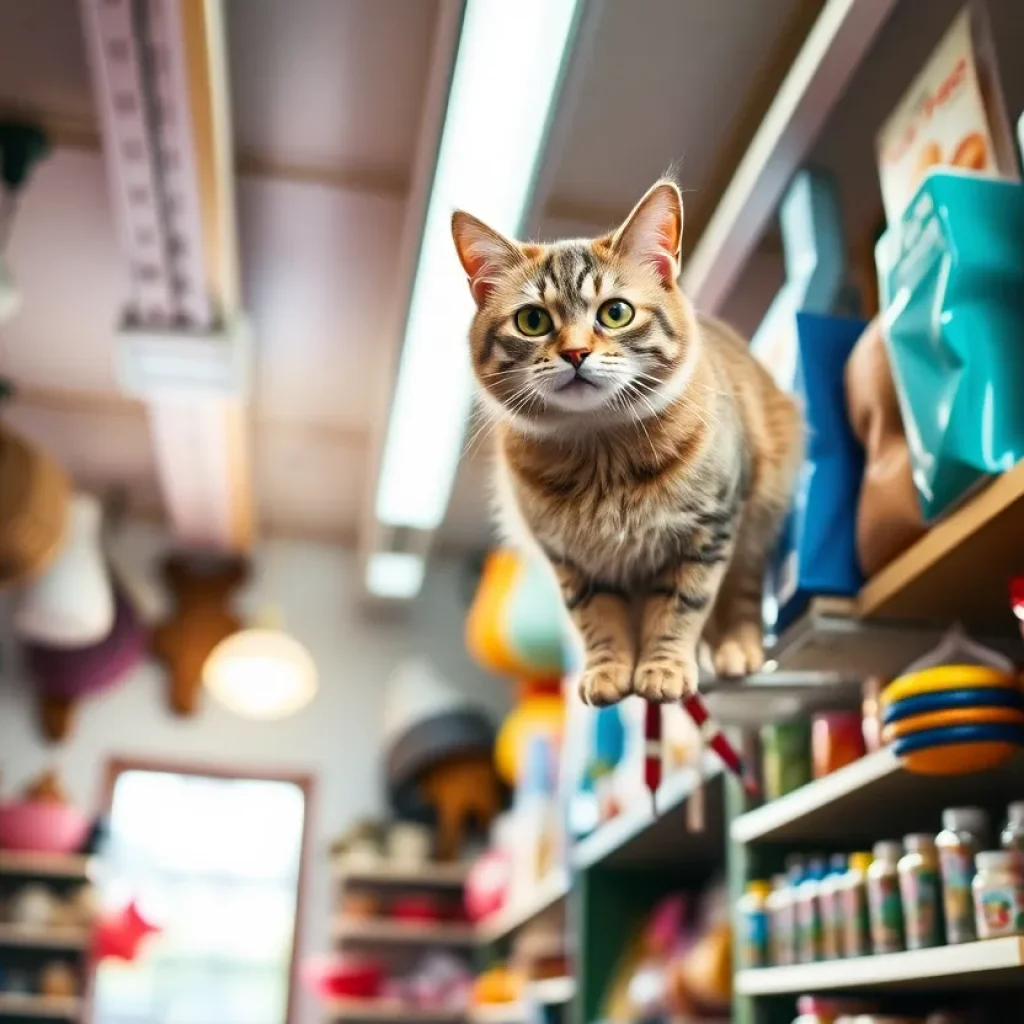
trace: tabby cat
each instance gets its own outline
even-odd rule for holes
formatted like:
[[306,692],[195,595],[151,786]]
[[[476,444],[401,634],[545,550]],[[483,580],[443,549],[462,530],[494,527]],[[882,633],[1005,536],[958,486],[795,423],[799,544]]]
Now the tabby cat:
[[752,357],[745,342],[724,323],[698,316],[677,285],[684,209],[677,185],[662,179],[652,187],[617,231],[605,237],[542,245],[511,241],[463,211],[453,214],[453,237],[477,307],[470,334],[471,356],[485,408],[497,419],[499,509],[503,527],[514,542],[533,542],[550,562],[587,653],[580,694],[592,705],[612,704],[632,692],[653,701],[675,701],[698,686],[698,643],[708,641],[719,676],[743,676],[763,666],[762,593],[765,564],[790,501],[802,453],[802,419],[795,404]]

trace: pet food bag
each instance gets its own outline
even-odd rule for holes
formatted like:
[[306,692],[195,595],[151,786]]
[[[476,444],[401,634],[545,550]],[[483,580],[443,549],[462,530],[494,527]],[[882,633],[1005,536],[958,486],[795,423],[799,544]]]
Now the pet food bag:
[[930,523],[951,510],[988,479],[1013,467],[1024,453],[1024,404],[1021,400],[1024,363],[1024,188],[1019,182],[986,179],[951,170],[932,172],[924,181],[903,216],[886,231],[876,247],[884,334],[911,455],[913,478],[925,520]]
[[862,319],[802,313],[796,313],[794,326],[797,355],[792,389],[802,403],[807,430],[805,460],[769,586],[778,603],[776,630],[780,633],[805,610],[812,596],[854,596],[863,582],[856,551],[856,511],[864,461],[863,451],[852,432],[846,412],[844,382],[845,363],[866,325]]

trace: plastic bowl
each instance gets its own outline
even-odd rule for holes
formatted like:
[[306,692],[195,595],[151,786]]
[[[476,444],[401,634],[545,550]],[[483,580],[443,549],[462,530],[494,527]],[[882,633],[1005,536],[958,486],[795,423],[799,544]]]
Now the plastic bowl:
[[29,853],[70,854],[80,850],[89,835],[91,820],[74,806],[38,801],[17,801],[0,804],[0,849]]
[[918,715],[958,710],[989,708],[1004,708],[1024,710],[1024,695],[1016,690],[998,687],[981,687],[969,689],[942,691],[904,698],[889,704],[882,714],[883,725],[890,725]]

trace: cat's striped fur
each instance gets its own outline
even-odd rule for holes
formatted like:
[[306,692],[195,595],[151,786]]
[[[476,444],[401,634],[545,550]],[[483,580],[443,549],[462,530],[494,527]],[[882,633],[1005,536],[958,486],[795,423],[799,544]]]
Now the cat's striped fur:
[[452,231],[478,307],[471,332],[472,360],[486,408],[498,418],[498,478],[502,524],[513,540],[534,542],[551,563],[588,654],[580,691],[592,703],[611,703],[632,692],[657,700],[675,700],[697,685],[697,642],[708,639],[719,675],[744,675],[763,663],[761,604],[765,562],[789,503],[802,452],[802,423],[797,408],[750,354],[744,341],[720,321],[698,317],[676,284],[682,225],[682,202],[675,184],[662,180],[651,189],[617,233],[594,240],[539,245],[511,242],[466,214],[456,213]]

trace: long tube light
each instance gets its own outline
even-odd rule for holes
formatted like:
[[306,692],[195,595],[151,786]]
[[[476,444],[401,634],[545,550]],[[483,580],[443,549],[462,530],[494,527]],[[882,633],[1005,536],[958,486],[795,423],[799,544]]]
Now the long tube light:
[[437,528],[445,515],[460,457],[472,396],[467,334],[473,311],[472,300],[451,240],[450,219],[454,208],[465,208],[511,237],[522,231],[537,167],[545,144],[551,113],[574,32],[580,0],[468,0],[460,38],[414,283],[374,509],[380,523],[429,531]]

